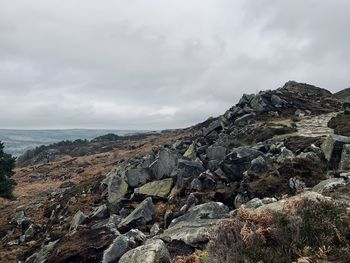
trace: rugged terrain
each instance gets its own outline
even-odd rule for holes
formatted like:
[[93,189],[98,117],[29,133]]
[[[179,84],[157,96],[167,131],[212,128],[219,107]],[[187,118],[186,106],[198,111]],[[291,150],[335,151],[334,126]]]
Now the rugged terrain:
[[155,263],[178,262],[350,262],[350,185],[350,134],[347,134],[350,124],[350,101],[342,96],[336,96],[324,89],[291,81],[279,89],[266,91],[253,95],[243,95],[239,102],[220,116],[183,130],[173,130],[160,133],[114,141],[101,139],[91,143],[91,147],[82,154],[75,147],[62,149],[56,148],[44,149],[45,157],[49,151],[59,153],[47,158],[34,153],[17,169],[14,177],[18,184],[15,192],[16,200],[1,199],[0,228],[0,262],[136,262]]

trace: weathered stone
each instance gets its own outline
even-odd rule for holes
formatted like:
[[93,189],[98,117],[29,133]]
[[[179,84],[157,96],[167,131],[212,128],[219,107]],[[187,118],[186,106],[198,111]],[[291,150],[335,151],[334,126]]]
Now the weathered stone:
[[151,182],[144,185],[139,188],[136,188],[134,191],[135,194],[149,196],[155,197],[166,198],[170,192],[173,185],[173,179],[171,178]]
[[25,238],[25,240],[27,240],[33,237],[34,236],[36,231],[35,232],[35,228],[33,224],[31,224],[25,232],[24,234]]
[[181,216],[173,220],[169,226],[169,228],[165,230],[161,237],[166,240],[171,241],[175,240],[182,241],[188,245],[195,247],[200,247],[204,245],[208,240],[209,236],[209,231],[218,226],[218,223],[229,216],[229,210],[226,206],[221,203],[215,202],[210,202],[192,207],[188,212]]
[[79,210],[74,216],[70,227],[69,231],[75,231],[79,225],[83,224],[87,219],[88,218],[83,212]]
[[289,184],[289,188],[293,191],[291,192],[295,193],[299,192],[305,189],[306,185],[304,182],[294,177],[292,177],[291,179],[290,177]]
[[243,172],[247,171],[250,167],[251,165],[251,161],[259,156],[263,155],[263,153],[259,151],[252,148],[246,147],[240,147],[233,149],[231,153],[230,154],[226,156],[225,160],[221,163],[221,168],[224,172],[230,181],[236,181],[241,179],[243,175]]
[[59,240],[55,240],[57,241],[50,242],[46,245],[43,245],[40,250],[40,251],[27,258],[25,262],[41,263],[47,262],[47,260],[51,253],[54,249]]
[[280,108],[287,102],[285,101],[278,96],[273,94],[271,97],[271,103],[272,103],[274,107],[279,108]]
[[158,223],[156,223],[151,227],[150,231],[150,235],[153,236],[158,235],[160,231],[160,228]]
[[94,209],[94,211],[91,216],[92,219],[102,219],[107,217],[108,215],[108,210],[106,205],[104,204]]
[[153,204],[152,199],[151,197],[148,197],[137,206],[132,213],[131,213],[124,219],[119,223],[118,228],[123,229],[128,228],[132,228],[133,226],[140,225],[144,225],[151,221],[153,218],[155,212],[155,208]]
[[196,147],[194,141],[188,148],[184,154],[183,156],[192,160],[195,160],[197,156],[196,153]]
[[104,253],[103,256],[102,263],[109,263],[118,262],[121,256],[131,249],[132,249],[133,245],[129,238],[126,237],[122,235],[119,235],[113,242]]
[[247,208],[255,209],[263,205],[263,203],[260,198],[255,198],[251,200],[244,204],[244,207]]
[[339,135],[335,135],[333,134],[327,137],[327,138],[322,145],[321,148],[325,156],[325,157],[329,162],[333,168],[338,168],[340,160],[341,160],[341,154],[343,150],[343,145],[346,144],[350,144],[350,137],[343,136]]
[[192,178],[197,176],[202,172],[205,170],[201,163],[200,163],[196,161],[191,161],[180,159],[178,162],[178,168],[177,175],[182,177],[185,178]]
[[332,191],[336,188],[338,187],[346,184],[344,179],[342,178],[333,178],[329,179],[322,181],[318,184],[312,188],[312,191],[319,193],[327,192]]
[[250,120],[255,119],[253,118],[257,115],[253,112],[252,113],[248,113],[236,119],[234,122],[235,125],[240,126],[244,125]]
[[340,168],[342,170],[350,170],[350,144],[347,144],[343,146],[343,150],[341,155]]
[[159,155],[155,162],[152,163],[150,167],[156,179],[159,180],[170,176],[170,175],[177,166],[178,162],[178,155],[168,149],[162,148],[161,150],[160,148],[158,155]]
[[243,106],[250,103],[252,99],[253,99],[255,95],[253,94],[243,94],[243,95],[239,101],[237,105],[239,106]]
[[211,122],[208,127],[204,130],[203,134],[204,136],[208,136],[211,133],[215,131],[219,131],[222,130],[222,125],[220,120],[215,120]]
[[143,244],[146,240],[147,238],[145,234],[144,233],[137,229],[132,229],[125,234],[123,235],[125,236],[131,240],[131,241],[137,245],[139,245]]
[[217,146],[211,145],[213,146],[208,147],[206,152],[207,154],[207,158],[210,160],[220,161],[224,160],[227,153],[227,149],[225,147],[221,146]]
[[281,154],[278,156],[277,161],[279,163],[284,163],[286,161],[294,159],[295,157],[292,151],[288,149],[285,147],[283,147],[281,151]]
[[135,168],[128,170],[126,173],[126,180],[129,186],[134,187],[138,187],[143,185],[149,181],[151,177],[151,173],[149,169],[147,168]]
[[256,172],[262,172],[266,170],[267,169],[267,165],[265,160],[262,156],[258,156],[258,157],[254,159],[251,161],[251,165],[250,170]]
[[123,255],[119,261],[119,263],[170,263],[171,259],[170,260],[170,255],[163,241],[158,239],[154,240],[150,240],[144,245],[138,247],[129,251]]
[[256,112],[261,112],[268,111],[268,104],[266,100],[260,95],[255,95],[250,102],[250,107]]
[[115,204],[119,202],[126,194],[128,190],[128,184],[114,171],[113,171],[108,174],[107,175],[106,177],[101,183],[100,189],[104,191],[103,195],[107,195],[108,197],[108,202],[111,204]]

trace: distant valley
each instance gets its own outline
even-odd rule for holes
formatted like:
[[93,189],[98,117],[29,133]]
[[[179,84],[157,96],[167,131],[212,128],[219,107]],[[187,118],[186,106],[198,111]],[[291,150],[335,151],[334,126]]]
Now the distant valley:
[[93,129],[75,129],[53,130],[26,130],[4,129],[0,129],[0,139],[5,145],[5,151],[15,156],[18,156],[24,153],[26,150],[34,148],[41,145],[48,145],[57,142],[65,140],[69,140],[71,141],[79,139],[85,139],[90,140],[94,138],[105,134],[112,133],[122,136],[128,134],[132,134],[145,131],[125,130],[115,130]]

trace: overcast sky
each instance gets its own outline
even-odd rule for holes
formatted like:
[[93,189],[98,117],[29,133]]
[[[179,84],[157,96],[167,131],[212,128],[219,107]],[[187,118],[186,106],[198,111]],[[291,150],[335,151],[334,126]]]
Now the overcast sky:
[[286,1],[258,0],[106,0],[101,1],[79,0],[3,0],[0,4],[0,128],[104,128],[127,129],[155,129],[185,127],[222,113],[237,102],[243,93],[253,93],[259,90],[279,88],[288,80],[305,82],[336,91],[350,86],[350,31],[349,20],[350,0],[290,0]]

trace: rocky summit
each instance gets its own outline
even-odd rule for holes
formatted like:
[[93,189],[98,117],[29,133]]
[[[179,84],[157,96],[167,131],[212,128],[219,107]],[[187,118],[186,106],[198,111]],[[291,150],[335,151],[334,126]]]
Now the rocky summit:
[[350,262],[350,97],[345,97],[311,85],[289,81],[281,88],[243,95],[237,104],[218,117],[212,118],[188,128],[125,138],[117,136],[118,143],[101,138],[94,140],[82,150],[76,145],[71,150],[52,147],[38,153],[31,152],[29,157],[20,157],[22,161],[13,178],[17,181],[14,200],[0,199],[0,262],[42,263],[47,262],[159,263],[244,262]]

